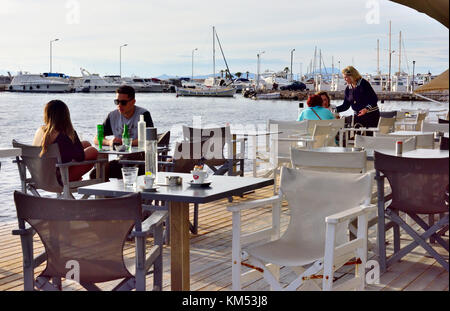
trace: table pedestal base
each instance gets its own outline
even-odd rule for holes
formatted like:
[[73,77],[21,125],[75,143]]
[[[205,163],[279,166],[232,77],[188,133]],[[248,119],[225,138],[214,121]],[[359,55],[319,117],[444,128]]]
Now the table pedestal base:
[[189,232],[189,204],[181,202],[170,202],[170,229],[171,273],[171,291],[190,291],[190,266],[189,249],[190,245]]

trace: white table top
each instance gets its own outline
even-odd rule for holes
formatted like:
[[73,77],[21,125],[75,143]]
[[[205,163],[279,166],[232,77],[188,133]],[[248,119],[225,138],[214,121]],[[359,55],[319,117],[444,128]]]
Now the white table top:
[[11,157],[20,156],[21,154],[21,149],[19,148],[0,148],[0,158],[4,158]]

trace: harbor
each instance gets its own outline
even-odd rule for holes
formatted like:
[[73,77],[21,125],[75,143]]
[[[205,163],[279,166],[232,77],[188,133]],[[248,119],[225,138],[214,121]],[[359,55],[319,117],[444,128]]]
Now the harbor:
[[[8,26],[0,43],[0,239],[0,292],[8,297],[20,292],[62,291],[67,292],[116,291],[140,292],[172,310],[276,310],[299,301],[290,291],[323,292],[336,291],[338,300],[322,300],[334,304],[377,291],[376,302],[386,304],[381,295],[387,292],[448,295],[449,289],[449,139],[448,0],[304,1],[235,1],[158,2],[117,0],[112,4],[103,0],[86,3],[82,0],[32,2],[5,1],[0,8],[0,20]],[[414,301],[401,301],[403,308]]]

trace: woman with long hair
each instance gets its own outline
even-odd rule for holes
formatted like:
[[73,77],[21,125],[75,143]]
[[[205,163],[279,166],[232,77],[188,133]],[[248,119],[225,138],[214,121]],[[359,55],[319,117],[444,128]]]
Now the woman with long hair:
[[[70,117],[70,113],[66,104],[60,100],[52,100],[46,104],[44,111],[44,125],[38,128],[33,139],[33,146],[42,146],[40,157],[47,152],[49,145],[57,143],[59,147],[62,163],[70,162],[73,160],[80,162],[86,160],[95,160],[99,152],[86,141],[81,142],[76,132],[73,127]],[[69,181],[76,181],[81,180],[83,175],[93,168],[93,164],[69,167]]]

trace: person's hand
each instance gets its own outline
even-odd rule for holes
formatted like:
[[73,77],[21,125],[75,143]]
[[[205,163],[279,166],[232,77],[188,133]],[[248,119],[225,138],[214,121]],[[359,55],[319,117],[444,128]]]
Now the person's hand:
[[113,143],[119,143],[121,146],[122,142],[122,139],[120,138],[115,137],[109,141],[109,145],[112,146],[115,144]]
[[360,111],[358,115],[358,117],[361,116],[365,115],[368,111],[369,110],[365,108],[361,110]]

